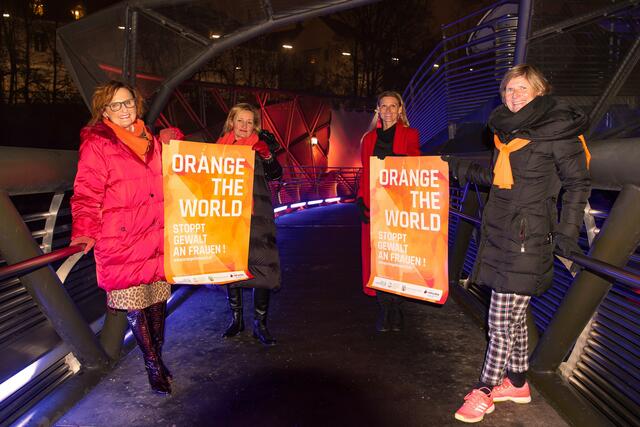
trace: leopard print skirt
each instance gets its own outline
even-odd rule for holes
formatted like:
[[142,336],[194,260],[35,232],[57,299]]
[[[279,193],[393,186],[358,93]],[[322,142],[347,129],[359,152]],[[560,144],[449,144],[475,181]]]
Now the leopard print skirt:
[[159,302],[166,301],[169,297],[171,293],[171,285],[163,280],[149,284],[143,284],[125,289],[111,291],[107,292],[107,306],[112,309],[127,310],[138,310],[146,308]]

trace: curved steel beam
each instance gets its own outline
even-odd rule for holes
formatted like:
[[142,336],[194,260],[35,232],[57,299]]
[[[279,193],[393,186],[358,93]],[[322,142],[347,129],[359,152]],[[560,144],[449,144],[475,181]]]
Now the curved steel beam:
[[[236,46],[251,39],[285,25],[320,16],[372,3],[380,0],[341,0],[343,1],[319,2],[322,6],[308,7],[306,10],[284,15],[274,15],[273,19],[264,22],[250,27],[241,29],[234,33],[223,37],[199,53],[193,56],[181,69],[177,70],[162,82],[146,116],[146,122],[152,126],[166,105],[173,91],[184,81],[189,78],[216,55],[225,50]],[[148,5],[148,2],[140,1],[140,5]]]
[[78,157],[78,151],[56,150],[15,147],[0,147],[0,189],[6,191],[9,195],[18,194],[31,194],[64,191],[72,188],[76,172]]
[[592,187],[598,189],[620,191],[624,185],[634,185],[640,188],[640,170],[637,165],[640,165],[640,138],[628,138],[624,139],[614,139],[589,142],[588,146],[592,156],[590,167],[590,171],[592,182]]

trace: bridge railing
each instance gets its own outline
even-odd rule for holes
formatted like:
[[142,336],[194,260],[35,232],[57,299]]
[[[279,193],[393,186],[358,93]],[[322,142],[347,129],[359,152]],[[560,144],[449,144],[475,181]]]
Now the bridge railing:
[[409,83],[403,95],[411,125],[419,130],[421,145],[446,141],[455,131],[455,124],[497,96],[500,81],[505,71],[514,64],[518,18],[518,0],[504,0],[496,2],[450,24],[442,26],[442,40],[420,66]]
[[362,168],[348,167],[326,167],[297,166],[283,168],[283,176],[281,180],[269,182],[272,195],[272,200],[276,213],[282,213],[305,207],[318,206],[339,201],[354,199],[358,191],[359,181]]

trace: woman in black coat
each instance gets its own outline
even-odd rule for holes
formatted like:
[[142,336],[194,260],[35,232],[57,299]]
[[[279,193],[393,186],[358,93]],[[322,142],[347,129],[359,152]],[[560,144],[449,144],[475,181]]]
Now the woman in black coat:
[[279,179],[282,175],[282,169],[276,158],[274,153],[278,146],[273,134],[261,129],[261,119],[259,110],[249,104],[241,103],[231,108],[224,126],[222,135],[216,143],[227,144],[250,145],[256,152],[253,189],[253,206],[251,220],[249,250],[249,271],[254,278],[227,285],[228,301],[232,316],[230,323],[222,337],[232,337],[244,330],[242,295],[242,288],[253,288],[254,314],[253,336],[265,345],[273,345],[277,342],[271,335],[266,324],[271,290],[280,288],[280,266],[278,249],[276,245],[276,230],[271,195],[267,181]]
[[[587,117],[582,111],[565,102],[548,95],[550,87],[543,75],[533,66],[522,64],[510,69],[503,78],[500,88],[504,104],[492,111],[488,125],[493,132],[496,149],[494,153],[493,184],[483,214],[481,239],[471,281],[493,288],[488,319],[489,329],[489,342],[480,381],[465,398],[465,402],[454,416],[461,421],[476,422],[495,409],[493,403],[509,400],[525,404],[532,399],[525,378],[528,367],[526,312],[531,296],[541,294],[551,286],[553,271],[553,252],[565,257],[581,251],[577,243],[585,205],[590,192],[590,178],[588,170],[588,152],[581,134],[587,128]],[[557,198],[563,188],[561,213],[558,219]]]

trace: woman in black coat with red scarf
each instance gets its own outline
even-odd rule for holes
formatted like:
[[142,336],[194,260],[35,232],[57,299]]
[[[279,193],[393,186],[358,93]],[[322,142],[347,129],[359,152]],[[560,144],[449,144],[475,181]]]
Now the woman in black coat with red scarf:
[[278,146],[273,134],[261,129],[261,120],[260,111],[250,104],[240,103],[231,108],[218,144],[250,145],[256,153],[253,189],[253,200],[250,234],[248,268],[253,278],[227,285],[228,301],[231,312],[231,320],[222,337],[232,337],[244,330],[242,289],[253,288],[254,315],[253,336],[265,345],[270,346],[277,344],[267,327],[267,320],[271,291],[280,288],[281,280],[279,254],[276,242],[276,228],[268,181],[277,180],[282,176],[282,169],[274,154]]

